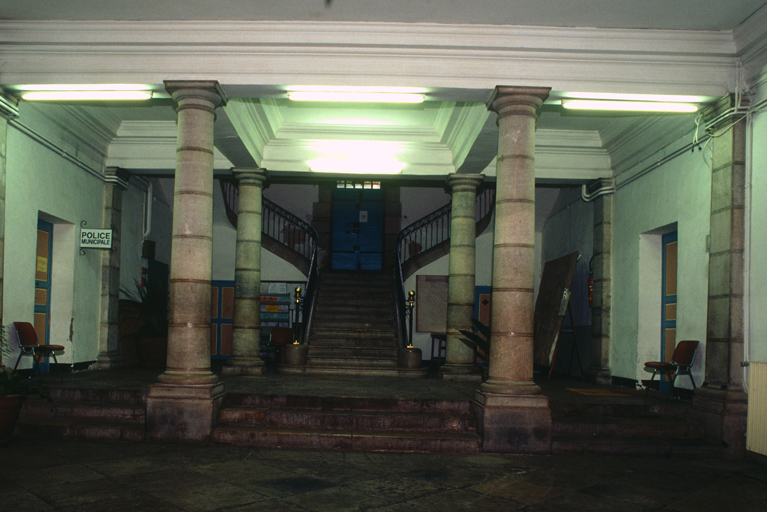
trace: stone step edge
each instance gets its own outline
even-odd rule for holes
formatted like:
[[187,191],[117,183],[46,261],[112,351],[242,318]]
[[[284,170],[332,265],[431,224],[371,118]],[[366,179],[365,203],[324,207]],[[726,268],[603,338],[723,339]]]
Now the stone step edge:
[[355,417],[373,418],[380,417],[398,417],[418,419],[418,418],[433,419],[458,419],[473,422],[474,418],[471,412],[463,413],[450,411],[442,412],[401,411],[381,410],[363,410],[361,409],[345,410],[304,409],[282,408],[246,407],[238,406],[226,406],[220,410],[220,414],[225,413],[229,411],[241,414],[244,413],[255,415],[263,414],[300,415],[314,416]]
[[722,448],[703,439],[680,439],[616,438],[596,439],[579,436],[552,436],[552,454],[571,453],[586,453],[636,455],[690,456],[719,457],[725,456]]
[[[271,409],[278,409],[282,407],[276,402],[282,401],[295,403],[300,402],[300,407],[293,405],[288,409],[299,410],[333,411],[348,412],[394,412],[413,413],[422,412],[423,406],[433,406],[438,403],[448,407],[440,412],[455,414],[471,414],[471,400],[400,398],[358,397],[354,396],[326,396],[266,394],[233,391],[228,393],[224,403],[224,407],[236,407],[230,401],[242,400],[252,397],[269,402]],[[268,407],[257,407],[250,404],[244,407],[262,409]],[[392,405],[397,407],[394,411]]]

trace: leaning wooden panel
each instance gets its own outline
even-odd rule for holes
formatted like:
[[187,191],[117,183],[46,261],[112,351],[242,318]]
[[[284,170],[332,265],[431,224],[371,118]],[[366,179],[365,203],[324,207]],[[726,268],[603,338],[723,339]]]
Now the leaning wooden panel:
[[534,314],[534,365],[548,368],[552,366],[562,322],[567,310],[572,282],[579,253],[575,252],[545,263]]

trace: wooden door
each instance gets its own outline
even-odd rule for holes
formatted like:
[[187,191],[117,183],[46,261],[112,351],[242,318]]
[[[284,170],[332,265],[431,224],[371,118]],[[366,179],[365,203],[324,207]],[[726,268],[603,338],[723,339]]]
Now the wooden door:
[[[39,219],[37,230],[36,268],[35,277],[34,312],[33,324],[40,344],[49,344],[51,295],[51,280],[53,233],[53,224]],[[39,360],[41,373],[49,370],[47,358]]]
[[[662,236],[662,266],[661,321],[661,348],[662,360],[667,361],[671,360],[676,344],[677,275],[678,246],[677,239],[677,232],[675,231]],[[667,379],[661,378],[661,385],[663,389],[668,385]]]

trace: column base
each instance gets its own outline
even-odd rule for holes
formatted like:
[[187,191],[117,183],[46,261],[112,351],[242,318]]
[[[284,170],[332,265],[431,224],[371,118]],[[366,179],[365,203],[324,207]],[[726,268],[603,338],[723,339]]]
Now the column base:
[[612,379],[611,370],[608,368],[590,367],[585,370],[584,375],[584,380],[587,382],[596,384],[601,385],[608,385],[612,384]]
[[478,431],[482,438],[483,450],[487,452],[510,453],[523,453],[546,454],[551,452],[551,439],[552,421],[548,398],[540,394],[530,394],[534,385],[519,386],[520,394],[499,394],[480,389],[476,393],[472,408],[477,419]]
[[232,357],[224,365],[221,370],[222,375],[229,376],[252,375],[260,375],[264,372],[265,364],[261,358],[257,357]]
[[94,369],[109,369],[121,366],[123,366],[124,362],[121,355],[118,351],[112,351],[104,353],[104,352],[98,354],[96,363],[94,365]]
[[477,382],[481,382],[482,378],[482,370],[474,364],[456,364],[448,363],[439,368],[439,375],[443,380]]
[[147,398],[146,431],[147,439],[155,440],[181,442],[197,442],[209,439],[217,419],[219,410],[224,397],[224,386],[221,381],[213,384],[197,385],[185,385],[157,384],[150,386]]
[[725,458],[743,458],[746,453],[746,437],[747,409],[748,395],[741,389],[725,390],[707,387],[700,387],[694,391],[690,416],[692,420],[702,425],[707,439],[716,442],[720,442],[725,449]]

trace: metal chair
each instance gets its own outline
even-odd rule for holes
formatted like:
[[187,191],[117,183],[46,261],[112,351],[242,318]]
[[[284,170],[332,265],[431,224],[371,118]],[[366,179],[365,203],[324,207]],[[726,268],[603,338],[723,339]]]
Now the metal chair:
[[16,371],[22,356],[30,354],[33,358],[33,371],[40,372],[39,365],[39,360],[46,355],[52,355],[56,365],[56,369],[62,383],[63,379],[56,356],[56,352],[64,351],[65,347],[61,345],[40,344],[34,326],[28,322],[14,322],[13,324],[16,332],[16,336],[20,347],[20,352],[14,367]]
[[[668,375],[674,374],[667,399],[673,395],[675,381],[679,375],[687,375],[690,377],[694,390],[696,385],[691,371],[699,343],[697,340],[682,340],[677,345],[674,351],[670,362],[661,362],[655,361],[645,362],[645,370],[653,372],[651,383],[657,373]],[[649,391],[649,385],[644,393],[646,397]]]

